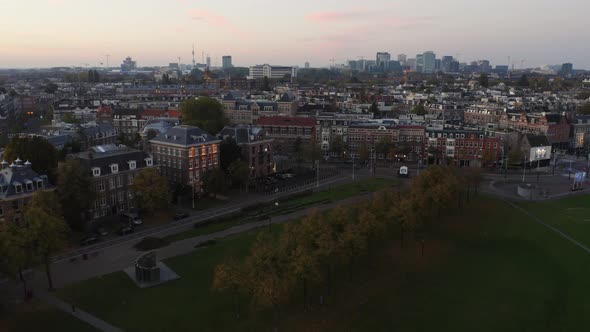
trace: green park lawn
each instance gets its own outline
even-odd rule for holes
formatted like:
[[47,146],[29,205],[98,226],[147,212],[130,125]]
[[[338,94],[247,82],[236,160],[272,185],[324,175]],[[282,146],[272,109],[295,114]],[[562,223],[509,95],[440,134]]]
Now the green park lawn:
[[46,305],[37,301],[19,305],[12,311],[6,313],[0,314],[0,331],[7,332],[15,332],[20,331],[24,332],[45,331],[76,332],[93,332],[97,330],[84,322],[70,315],[52,307]]
[[[386,246],[372,265],[356,263],[353,281],[349,280],[345,267],[335,270],[332,295],[325,297],[327,304],[319,305],[318,300],[322,287],[315,285],[310,292],[314,303],[307,312],[302,311],[301,296],[295,294],[291,303],[281,307],[278,316],[280,331],[560,331],[590,331],[590,255],[501,201],[483,196],[469,203],[460,215],[442,220],[426,238],[423,254],[410,234],[404,250],[395,242]],[[268,309],[253,309],[248,298],[241,298],[242,316],[238,321],[233,318],[231,296],[211,291],[213,269],[226,255],[245,256],[258,230],[220,241],[210,247],[200,249],[188,255],[165,261],[182,279],[154,288],[140,290],[121,272],[73,285],[58,292],[61,297],[127,331],[271,331],[276,314]],[[524,206],[532,210],[542,205],[546,211],[538,214],[542,219],[555,218],[555,223],[566,222],[570,212],[584,204],[587,196],[556,202],[551,208],[539,203]],[[570,230],[573,237],[590,233],[582,225]]]
[[[353,183],[331,187],[331,188],[300,197],[296,197],[280,203],[279,207],[269,207],[261,209],[262,212],[275,216],[286,214],[303,209],[315,204],[328,203],[334,201],[342,200],[366,192],[373,192],[399,183],[396,179],[375,178],[371,178]],[[253,222],[259,220],[258,211],[247,215],[242,215],[231,218],[224,219],[218,222],[211,223],[196,227],[190,230],[166,237],[166,239],[172,242],[221,231],[241,224]]]

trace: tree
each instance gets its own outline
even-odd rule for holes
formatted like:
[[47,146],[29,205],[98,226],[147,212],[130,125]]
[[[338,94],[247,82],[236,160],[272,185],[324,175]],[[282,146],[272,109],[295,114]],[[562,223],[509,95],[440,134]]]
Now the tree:
[[240,318],[238,296],[240,291],[243,291],[246,287],[247,280],[246,277],[246,272],[243,265],[238,262],[234,257],[230,257],[215,267],[212,286],[213,289],[219,291],[231,291],[234,302],[234,312],[236,319]]
[[345,145],[343,141],[342,136],[338,135],[336,136],[335,136],[331,143],[330,148],[330,152],[337,155],[341,157],[346,150]]
[[224,127],[229,124],[229,120],[223,110],[223,106],[217,100],[207,97],[200,97],[197,99],[192,99],[183,101],[180,107],[180,110],[182,114],[184,124],[189,125],[197,126],[208,133],[212,134],[216,134]]
[[21,138],[16,135],[7,146],[4,152],[4,159],[8,161],[13,161],[19,158],[24,161],[28,161],[32,163],[32,169],[37,173],[48,176],[50,182],[54,183],[55,179],[57,164],[57,151],[46,139],[37,136],[33,137],[29,137]]
[[422,116],[426,115],[427,113],[423,105],[419,104],[420,105],[416,105],[412,110],[411,113],[413,113],[417,115]]
[[270,86],[270,82],[268,77],[266,76],[264,76],[262,80],[262,91],[272,91],[272,88]]
[[365,162],[369,160],[369,150],[367,145],[364,141],[360,146],[359,151],[359,159],[361,162]]
[[158,135],[158,131],[154,129],[148,129],[147,134],[147,139],[149,140],[153,139]]
[[169,187],[167,178],[159,174],[158,168],[145,168],[138,173],[135,177],[132,187],[133,194],[137,201],[139,208],[147,210],[150,214],[157,210],[165,208],[167,206],[169,199]]
[[378,105],[374,102],[373,102],[369,109],[369,113],[373,114],[374,118],[378,118],[379,116],[379,109]]
[[80,120],[76,119],[74,115],[71,113],[66,113],[63,118],[63,121],[66,123],[72,124],[76,124],[80,123]]
[[236,160],[228,167],[228,172],[231,177],[233,183],[240,186],[240,189],[244,188],[247,193],[250,176],[250,169],[247,163],[241,160]]
[[486,89],[489,85],[489,79],[487,74],[483,73],[481,73],[478,80],[479,84],[483,87],[486,87]]
[[517,148],[514,149],[510,150],[510,151],[508,154],[508,163],[511,164],[515,165],[516,164],[520,164],[522,161],[523,163],[524,155],[523,151]]
[[305,160],[312,162],[319,160],[321,157],[321,150],[319,144],[318,144],[312,139],[306,145],[304,151]]
[[33,245],[34,255],[38,257],[43,262],[45,266],[49,289],[53,290],[53,281],[50,268],[51,262],[51,256],[66,246],[68,228],[61,214],[61,209],[59,200],[54,192],[45,191],[38,191],[34,195],[31,203],[25,212],[24,217],[25,227],[29,241],[33,241]]
[[576,113],[583,115],[590,115],[590,103],[586,103],[582,105],[577,107],[577,109]]
[[220,143],[220,166],[223,171],[227,174],[229,174],[229,168],[232,163],[238,160],[243,159],[242,155],[242,151],[241,147],[237,144],[235,140],[227,139]]
[[375,146],[376,153],[381,154],[383,155],[386,160],[388,156],[389,155],[391,150],[394,146],[394,144],[390,138],[383,138],[379,140]]
[[520,78],[518,82],[518,85],[521,87],[529,87],[530,84],[527,75],[523,74]]
[[227,184],[226,177],[225,173],[220,169],[212,169],[214,170],[209,170],[204,173],[202,178],[203,184],[203,188],[205,192],[213,194],[215,198],[219,194],[224,192],[227,188]]
[[31,239],[25,227],[15,222],[9,222],[0,233],[0,246],[2,249],[2,267],[10,275],[18,274],[19,280],[23,285],[24,298],[26,301],[29,297],[29,292],[27,280],[22,272],[35,263],[35,259],[33,247],[34,243]]
[[298,136],[295,141],[293,145],[293,149],[298,165],[304,158],[304,150],[302,138]]
[[85,214],[89,209],[95,198],[94,184],[91,178],[90,172],[82,166],[78,160],[67,160],[65,163],[61,164],[58,170],[57,193],[63,208],[63,215],[70,227],[79,231],[84,230],[86,218]]

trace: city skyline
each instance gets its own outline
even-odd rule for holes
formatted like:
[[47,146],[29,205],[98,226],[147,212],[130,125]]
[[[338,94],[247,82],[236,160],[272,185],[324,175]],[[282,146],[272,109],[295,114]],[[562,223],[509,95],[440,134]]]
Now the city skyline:
[[569,0],[559,2],[526,0],[515,4],[505,0],[474,6],[470,1],[458,0],[442,5],[429,0],[419,3],[393,3],[383,0],[366,1],[361,9],[354,1],[323,1],[319,3],[305,2],[294,6],[262,0],[242,2],[232,0],[221,3],[207,3],[202,1],[178,0],[170,2],[151,0],[118,2],[107,0],[98,3],[82,0],[23,0],[0,4],[0,11],[4,13],[27,13],[27,15],[9,15],[0,30],[4,37],[0,50],[0,68],[52,67],[57,66],[101,66],[106,64],[108,54],[110,67],[117,67],[126,56],[132,56],[140,66],[164,65],[171,62],[191,63],[193,43],[197,62],[202,62],[202,53],[211,55],[213,66],[221,66],[222,55],[231,55],[235,66],[248,66],[262,63],[303,66],[308,61],[315,67],[328,66],[333,57],[338,64],[359,58],[374,59],[377,51],[390,52],[393,58],[402,53],[413,59],[416,54],[431,50],[438,56],[451,55],[463,62],[486,59],[495,64],[508,64],[508,55],[519,69],[522,59],[526,68],[570,62],[578,69],[590,69],[590,38],[585,31],[584,13],[590,9],[590,4]]

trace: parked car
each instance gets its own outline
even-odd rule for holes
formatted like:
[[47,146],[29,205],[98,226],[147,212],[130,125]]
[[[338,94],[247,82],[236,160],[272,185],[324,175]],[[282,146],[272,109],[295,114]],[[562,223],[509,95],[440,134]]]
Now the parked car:
[[140,225],[143,223],[141,219],[139,218],[138,214],[134,213],[126,213],[121,216],[131,225],[136,225],[134,226]]
[[126,226],[122,227],[118,230],[118,234],[121,235],[126,235],[130,234],[134,232],[134,228],[129,226]]
[[99,238],[95,236],[89,236],[84,238],[80,241],[80,245],[83,246],[85,246],[93,244],[98,242],[99,240]]
[[173,218],[175,219],[173,220],[180,220],[188,217],[189,215],[187,213],[183,212],[178,212],[176,213],[175,213]]
[[105,228],[101,227],[102,228],[98,228],[97,233],[100,237],[105,237],[109,235],[109,233]]

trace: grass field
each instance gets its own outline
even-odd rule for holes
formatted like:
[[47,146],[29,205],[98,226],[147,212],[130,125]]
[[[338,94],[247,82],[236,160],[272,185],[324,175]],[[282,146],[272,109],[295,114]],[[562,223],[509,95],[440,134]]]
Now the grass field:
[[[346,271],[336,271],[333,293],[322,307],[317,303],[322,287],[312,287],[311,294],[316,301],[307,312],[303,312],[299,298],[280,309],[280,331],[585,331],[590,330],[590,255],[546,228],[534,222],[502,201],[486,197],[472,201],[460,215],[443,221],[427,238],[423,256],[417,243],[410,240],[403,251],[396,242],[386,247],[378,258],[380,264],[372,268],[358,264],[353,282],[348,281]],[[211,247],[200,249],[191,254],[167,260],[167,264],[180,275],[181,279],[156,288],[139,290],[122,272],[77,284],[60,291],[60,296],[128,331],[269,331],[273,325],[274,314],[267,310],[249,309],[249,299],[241,299],[242,317],[238,322],[233,317],[229,295],[213,293],[210,289],[213,267],[228,254],[242,257],[253,240],[255,231],[221,241]],[[576,213],[590,198],[586,196],[552,203],[549,208],[542,203],[524,205],[546,221],[575,224],[579,217],[586,218],[583,212]],[[584,238],[590,229],[582,223],[569,229],[570,235]]]
[[[276,216],[286,214],[306,208],[311,205],[316,204],[327,203],[348,198],[359,194],[363,192],[373,192],[387,187],[396,184],[397,180],[393,179],[377,178],[371,178],[362,181],[333,187],[329,189],[312,193],[308,195],[291,199],[281,203],[279,207],[268,207],[261,210],[265,213],[272,216]],[[239,216],[210,224],[203,225],[190,230],[166,237],[168,241],[172,242],[221,231],[241,224],[254,222],[260,219],[256,212],[249,215]]]
[[73,332],[93,332],[98,330],[72,316],[37,301],[32,301],[34,302],[18,305],[13,312],[7,313],[0,317],[0,331],[7,332],[14,332],[21,331],[25,332],[48,331]]

